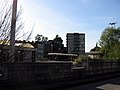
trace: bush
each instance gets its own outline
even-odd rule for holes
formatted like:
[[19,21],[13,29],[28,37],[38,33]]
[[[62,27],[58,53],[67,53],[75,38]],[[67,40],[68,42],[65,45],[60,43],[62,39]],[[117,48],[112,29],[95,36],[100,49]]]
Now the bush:
[[77,56],[79,57],[75,59],[74,60],[73,64],[79,64],[84,61],[87,61],[88,59],[92,59],[91,58],[85,55],[79,55],[81,56]]

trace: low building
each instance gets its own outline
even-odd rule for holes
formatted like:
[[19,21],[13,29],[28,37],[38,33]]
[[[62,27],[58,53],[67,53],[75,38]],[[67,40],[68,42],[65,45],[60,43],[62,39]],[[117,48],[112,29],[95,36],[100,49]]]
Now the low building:
[[48,60],[55,61],[72,61],[76,58],[79,56],[76,54],[71,54],[57,53],[48,53]]
[[87,55],[92,59],[101,59],[102,57],[102,52],[98,51],[90,51],[92,52],[88,52]]
[[35,42],[36,44],[37,53],[36,54],[38,55],[36,55],[38,59],[42,59],[45,58],[43,59],[47,58],[48,53],[66,53],[66,48],[64,47],[62,38],[57,35],[56,36],[53,40],[44,41],[40,42]]
[[100,47],[98,47],[97,43],[96,45],[92,50],[91,48],[90,52],[85,53],[92,59],[102,59],[103,55],[104,54],[100,51]]
[[[23,43],[25,44],[21,44],[21,46],[15,46],[14,63],[15,62],[35,62],[35,54],[36,50],[32,45],[28,43]],[[9,56],[10,52],[9,48],[10,50],[10,46],[8,45],[0,45],[0,62],[9,62],[9,61],[11,57]]]
[[44,57],[44,44],[40,43],[37,43],[36,54],[36,58],[37,60]]

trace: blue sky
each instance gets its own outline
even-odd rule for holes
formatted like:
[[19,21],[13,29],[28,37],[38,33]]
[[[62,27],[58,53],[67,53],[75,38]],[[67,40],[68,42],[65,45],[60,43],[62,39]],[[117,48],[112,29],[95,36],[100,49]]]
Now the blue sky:
[[22,13],[22,17],[23,21],[25,21],[24,29],[26,30],[30,30],[34,24],[35,24],[33,32],[32,40],[34,40],[34,37],[38,34],[40,34],[46,36],[50,39],[52,39],[58,34],[64,41],[65,47],[66,45],[66,33],[72,32],[72,33],[76,32],[81,33],[85,33],[86,37],[86,50],[85,48],[86,52],[87,52],[95,46],[96,42],[98,42],[98,41],[103,30],[107,27],[110,22],[116,22],[117,20],[117,27],[120,26],[120,0],[18,0],[18,7],[21,5],[23,9]]

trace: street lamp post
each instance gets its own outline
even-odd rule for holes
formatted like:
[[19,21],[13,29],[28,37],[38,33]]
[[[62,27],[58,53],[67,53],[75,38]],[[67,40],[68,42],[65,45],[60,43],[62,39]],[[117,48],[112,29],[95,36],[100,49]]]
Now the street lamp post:
[[14,62],[14,58],[15,48],[15,34],[16,24],[16,20],[17,6],[17,0],[13,0],[12,13],[11,27],[10,36],[10,57],[9,61],[12,62]]

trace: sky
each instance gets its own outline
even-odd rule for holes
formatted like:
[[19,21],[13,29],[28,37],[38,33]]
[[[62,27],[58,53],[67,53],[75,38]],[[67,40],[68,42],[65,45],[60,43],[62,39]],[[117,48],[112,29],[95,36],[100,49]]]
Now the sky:
[[117,22],[116,27],[119,27],[120,25],[120,0],[18,0],[18,10],[21,5],[22,9],[22,15],[21,17],[24,22],[24,31],[31,30],[34,25],[32,36],[32,40],[35,40],[35,36],[38,34],[43,35],[49,39],[50,40],[54,39],[56,35],[59,35],[63,40],[64,46],[66,46],[66,34],[69,33],[85,33],[85,51],[89,53],[90,49],[94,48],[96,44],[99,40],[102,33],[105,28],[108,27],[110,22]]

